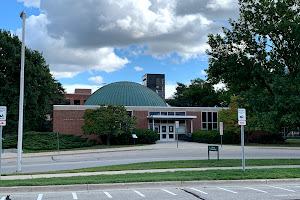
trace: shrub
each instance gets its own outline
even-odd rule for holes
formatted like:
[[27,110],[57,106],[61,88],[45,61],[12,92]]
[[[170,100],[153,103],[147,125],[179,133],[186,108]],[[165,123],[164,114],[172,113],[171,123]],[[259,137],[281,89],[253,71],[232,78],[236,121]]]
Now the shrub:
[[[23,135],[23,148],[29,150],[53,150],[57,149],[57,133],[49,132],[25,132]],[[91,146],[95,144],[95,140],[92,140],[88,141],[80,136],[76,136],[72,134],[59,134],[59,143],[60,149],[68,149]],[[13,135],[3,140],[3,148],[17,148],[17,145],[18,135]]]
[[[193,137],[193,141],[201,143],[217,144],[221,142],[221,138],[219,132],[216,130],[196,130],[195,132],[194,130],[192,137]],[[240,140],[238,134],[235,133],[230,131],[224,131],[222,138],[222,143],[225,144],[235,144],[240,143]]]
[[133,144],[133,141],[132,134],[136,134],[138,138],[136,139],[135,143],[138,144],[154,144],[159,138],[159,136],[157,132],[152,130],[144,129],[135,129],[131,132],[132,131],[128,131],[122,134],[118,135],[113,135],[111,139],[111,144],[118,145],[126,145]]
[[137,135],[138,138],[136,139],[136,143],[141,144],[155,144],[156,141],[159,140],[159,135],[156,131],[145,129],[134,129],[132,133]]
[[268,133],[263,131],[256,131],[252,133],[251,133],[249,138],[249,142],[252,143],[268,144],[272,144],[285,143],[285,139],[279,134],[272,133]]

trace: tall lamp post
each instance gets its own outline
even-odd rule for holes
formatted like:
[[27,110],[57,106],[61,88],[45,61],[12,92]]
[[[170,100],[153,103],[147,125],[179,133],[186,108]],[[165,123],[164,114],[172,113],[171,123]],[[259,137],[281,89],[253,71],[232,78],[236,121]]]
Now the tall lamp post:
[[20,89],[19,108],[19,112],[18,131],[18,145],[17,164],[17,172],[21,172],[22,158],[22,147],[23,127],[23,115],[24,95],[24,75],[25,55],[25,21],[26,15],[25,11],[23,11],[20,13],[20,17],[21,17],[23,21],[22,38],[21,57],[21,63],[20,82]]

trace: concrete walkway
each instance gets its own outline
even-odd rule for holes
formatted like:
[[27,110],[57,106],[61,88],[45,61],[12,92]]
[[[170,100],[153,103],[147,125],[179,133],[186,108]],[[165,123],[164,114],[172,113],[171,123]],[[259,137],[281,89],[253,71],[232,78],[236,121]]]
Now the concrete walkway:
[[[163,169],[158,169],[138,170],[134,170],[114,171],[92,172],[70,173],[48,174],[23,175],[19,175],[3,176],[2,175],[1,180],[18,180],[31,179],[44,178],[65,177],[83,176],[100,175],[106,175],[127,174],[150,173],[165,172],[186,171],[196,171],[217,170],[222,170],[237,169],[241,169],[241,167],[212,167],[208,168],[185,168]],[[281,165],[279,166],[252,166],[246,167],[246,171],[248,169],[261,169],[282,168],[300,168],[300,165]]]

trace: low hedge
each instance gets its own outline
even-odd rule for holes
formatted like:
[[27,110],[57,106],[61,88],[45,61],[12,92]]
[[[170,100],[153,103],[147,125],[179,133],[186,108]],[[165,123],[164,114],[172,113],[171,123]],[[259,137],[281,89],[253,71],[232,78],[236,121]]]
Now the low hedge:
[[[53,150],[57,149],[57,133],[49,132],[25,132],[23,135],[23,149],[30,150]],[[68,149],[93,146],[95,144],[95,140],[92,140],[88,141],[80,136],[76,136],[72,134],[59,134],[59,143],[60,149]],[[18,135],[13,135],[9,137],[8,137],[3,140],[3,147],[4,149],[11,148],[17,148]]]
[[136,139],[135,139],[135,144],[154,144],[159,138],[159,136],[157,132],[152,130],[144,129],[134,129],[132,132],[130,131],[124,133],[119,135],[113,135],[110,140],[111,144],[116,145],[125,145],[132,144],[134,143],[133,141],[132,134],[136,134],[138,138]]
[[[192,136],[194,142],[205,143],[213,144],[217,144],[221,143],[221,138],[219,132],[216,130],[197,130],[195,131],[194,131]],[[236,144],[240,143],[240,140],[239,135],[233,132],[224,131],[222,138],[222,143],[225,144]]]

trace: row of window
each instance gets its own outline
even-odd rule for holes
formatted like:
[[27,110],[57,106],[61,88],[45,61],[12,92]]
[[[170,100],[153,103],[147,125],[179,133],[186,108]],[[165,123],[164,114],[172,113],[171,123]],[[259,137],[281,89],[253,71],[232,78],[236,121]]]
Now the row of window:
[[166,116],[167,115],[172,116],[176,115],[177,116],[185,116],[186,114],[185,112],[177,111],[178,112],[172,111],[173,112],[160,111],[162,112],[158,111],[150,111],[149,114],[149,116],[158,115],[162,115]]

